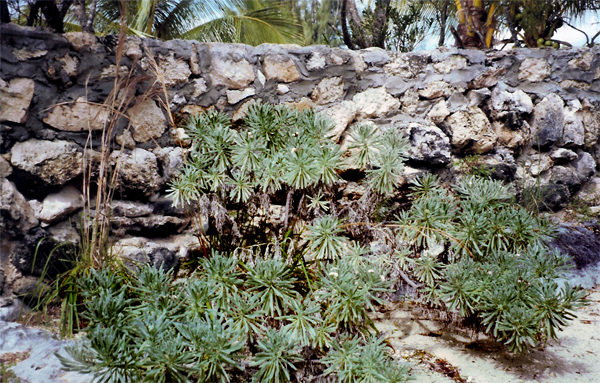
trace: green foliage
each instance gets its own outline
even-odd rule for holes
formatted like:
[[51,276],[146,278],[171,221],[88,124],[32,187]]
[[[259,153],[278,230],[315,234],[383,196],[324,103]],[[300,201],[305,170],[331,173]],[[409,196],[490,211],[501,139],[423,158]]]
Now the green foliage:
[[400,214],[398,224],[401,241],[411,244],[418,257],[408,259],[407,267],[419,282],[423,283],[422,290],[427,300],[461,316],[480,323],[486,332],[507,345],[511,351],[522,352],[548,340],[557,338],[557,332],[574,318],[574,310],[583,303],[584,292],[567,284],[560,286],[556,281],[566,269],[567,260],[557,252],[547,250],[547,245],[554,231],[551,223],[514,204],[511,191],[499,182],[474,176],[465,176],[453,188],[456,194],[452,195],[440,186],[438,180],[430,175],[414,181],[412,196],[416,199],[409,211]]

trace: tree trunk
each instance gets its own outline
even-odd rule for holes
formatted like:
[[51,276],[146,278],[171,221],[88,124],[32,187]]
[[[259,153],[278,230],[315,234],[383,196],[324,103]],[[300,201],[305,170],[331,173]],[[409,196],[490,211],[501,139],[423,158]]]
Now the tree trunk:
[[0,23],[10,23],[11,21],[7,0],[0,0]]
[[374,15],[373,27],[372,36],[373,34],[372,46],[383,48],[385,48],[385,42],[387,34],[388,22],[388,12],[391,0],[377,0]]
[[95,17],[96,11],[97,0],[92,0],[90,4],[89,11],[89,15],[86,11],[86,0],[76,0],[76,13],[78,20],[83,32],[92,33],[93,35],[94,31],[93,22]]
[[342,34],[343,40],[347,47],[352,50],[356,50],[357,48],[353,41],[348,29],[347,20],[347,0],[342,0],[341,11],[341,18]]
[[447,0],[443,2],[443,3],[440,10],[440,16],[439,20],[440,24],[440,36],[438,42],[438,46],[444,46],[445,42],[446,28],[447,24],[448,14],[449,0]]

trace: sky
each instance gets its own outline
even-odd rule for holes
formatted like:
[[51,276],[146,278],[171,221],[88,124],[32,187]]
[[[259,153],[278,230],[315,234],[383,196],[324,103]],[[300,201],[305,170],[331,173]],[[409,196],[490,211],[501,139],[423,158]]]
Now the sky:
[[[586,39],[583,34],[568,26],[565,25],[554,34],[553,39],[569,42],[575,47],[581,47],[586,44]],[[587,16],[571,24],[580,29],[586,32],[590,40],[600,29],[600,13],[590,13]],[[425,39],[417,48],[417,50],[427,50],[436,48],[439,37],[440,36],[434,35]],[[447,46],[454,44],[454,38],[450,36],[447,40]],[[595,43],[600,43],[600,36],[595,39]],[[501,36],[500,39],[509,37],[510,36],[507,32],[506,36]]]

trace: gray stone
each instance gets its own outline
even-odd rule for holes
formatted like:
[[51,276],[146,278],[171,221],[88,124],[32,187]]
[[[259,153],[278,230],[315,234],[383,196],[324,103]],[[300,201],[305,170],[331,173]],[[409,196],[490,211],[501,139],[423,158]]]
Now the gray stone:
[[507,148],[497,147],[491,154],[484,157],[482,163],[489,171],[492,179],[508,182],[512,182],[515,178],[517,167],[514,158]]
[[338,101],[339,99],[343,98],[344,94],[344,83],[342,77],[332,77],[328,78],[325,78],[319,82],[316,87],[312,90],[311,97],[312,101],[318,105],[322,105],[327,104]]
[[175,174],[180,170],[181,170],[184,164],[184,152],[181,147],[166,147],[162,148],[157,148],[153,150],[154,153],[159,161],[159,165],[162,170],[163,177],[166,182],[173,178],[174,173]]
[[435,126],[428,126],[417,123],[410,123],[407,132],[410,144],[409,153],[409,159],[414,162],[424,165],[435,166],[445,165],[449,163],[451,159],[450,146],[450,139],[444,134],[442,130]]
[[23,196],[17,189],[13,183],[4,178],[0,178],[0,231],[9,235],[16,235],[27,231],[38,224],[38,220],[35,217],[35,213]]
[[46,50],[39,50],[31,51],[26,47],[19,49],[13,49],[12,54],[20,61],[24,61],[37,58],[43,57],[49,52]]
[[380,48],[376,47],[372,47],[361,50],[363,61],[369,65],[376,66],[382,66],[388,63],[390,60],[389,54],[384,50]]
[[263,61],[263,69],[267,80],[273,80],[287,83],[300,80],[300,74],[293,60],[289,57],[278,55],[269,55]]
[[227,95],[227,99],[229,104],[236,104],[241,101],[256,94],[256,90],[254,88],[250,87],[248,88],[243,89],[245,90],[227,90],[226,95]]
[[357,111],[357,118],[362,119],[376,117],[382,117],[398,110],[400,106],[400,102],[388,93],[387,92],[385,87],[380,87],[376,88],[370,88],[354,96],[353,101],[356,105]]
[[64,347],[73,345],[73,341],[58,341],[55,335],[40,329],[26,327],[20,324],[12,322],[5,322],[0,320],[0,357],[5,354],[19,352],[28,353],[27,359],[17,363],[11,370],[22,383],[88,383],[92,381],[92,375],[73,372],[66,372],[55,354],[68,355]]
[[34,91],[34,83],[32,80],[24,78],[17,78],[13,79],[7,83],[0,78],[0,121],[8,121],[18,123],[24,123],[26,119],[27,113],[33,97]]
[[482,110],[476,107],[472,107],[465,111],[459,111],[449,116],[446,120],[452,132],[451,142],[454,147],[460,150],[468,150],[478,154],[486,153],[494,148],[498,139],[496,132],[492,129],[489,120]]
[[578,158],[578,154],[573,151],[568,149],[562,148],[560,148],[555,150],[550,154],[550,158],[552,159],[554,163],[558,164],[562,164],[570,162]]
[[127,217],[113,217],[111,220],[112,230],[115,235],[123,235],[127,234],[134,235],[138,235],[148,237],[156,237],[173,235],[182,231],[188,226],[190,219],[188,218],[151,214],[152,215],[131,218]]
[[564,121],[563,132],[559,142],[561,146],[572,147],[579,147],[583,146],[584,142],[585,133],[582,118],[580,111],[582,108],[581,103],[577,100],[573,100],[569,102],[568,106],[564,108]]
[[158,106],[154,100],[150,99],[145,99],[130,108],[128,112],[133,130],[133,134],[132,136],[134,140],[141,143],[160,138],[163,134],[166,128],[167,121],[162,110]]
[[491,68],[486,71],[478,75],[472,80],[468,84],[468,88],[471,89],[490,88],[496,86],[498,82],[500,77],[506,73],[506,68]]
[[150,196],[159,190],[163,184],[163,180],[159,173],[158,165],[156,156],[152,153],[146,150],[140,148],[136,148],[128,152],[115,151],[111,154],[111,158],[115,164],[119,163],[118,175],[120,187],[127,193],[136,194],[140,194],[147,197]]
[[426,87],[418,91],[419,96],[426,99],[432,99],[442,97],[449,97],[453,92],[453,88],[447,83],[443,81],[434,81],[426,85]]
[[571,194],[579,188],[583,181],[579,174],[578,170],[570,166],[557,165],[553,167],[543,176],[542,180],[550,184],[564,185],[568,188]]
[[516,112],[521,115],[526,114],[530,114],[533,110],[533,103],[531,99],[527,94],[520,90],[517,90],[513,92],[503,91],[497,88],[492,92],[490,105],[492,110],[497,118],[501,118],[512,112]]
[[45,198],[42,205],[42,209],[37,218],[46,223],[52,223],[60,220],[72,213],[83,207],[83,197],[80,191],[72,186],[67,186],[58,192],[50,194]]
[[471,104],[470,100],[461,92],[454,92],[447,101],[448,108],[451,113],[454,113],[458,111],[466,111]]
[[579,150],[577,154],[578,154],[578,158],[573,164],[575,168],[580,179],[584,182],[588,180],[595,174],[596,168],[596,164],[594,159],[590,153]]
[[585,184],[578,193],[577,196],[580,200],[589,205],[596,205],[600,204],[600,177],[594,176],[596,177],[591,177],[591,179],[587,182]]
[[213,87],[223,86],[229,89],[237,89],[246,88],[255,79],[254,68],[247,60],[243,59],[236,61],[229,59],[224,59],[217,55],[214,55],[211,62],[210,76]]
[[564,125],[564,115],[563,100],[557,95],[552,93],[543,98],[543,100],[535,106],[533,114],[532,131],[532,146],[544,150],[548,148],[562,137]]
[[582,122],[584,129],[584,145],[587,149],[593,146],[597,143],[600,136],[600,112],[589,100],[585,99],[582,103],[582,108],[581,112],[582,118]]
[[547,61],[543,59],[531,58],[526,58],[521,64],[519,69],[518,80],[522,81],[527,80],[530,82],[539,82],[547,78],[550,74],[550,67]]
[[11,153],[11,161],[13,166],[34,176],[51,185],[61,185],[81,174],[83,170],[83,157],[82,153],[78,152],[75,145],[66,141],[50,141],[30,139],[26,141],[17,143],[13,147]]
[[470,90],[467,94],[467,97],[469,101],[469,107],[475,106],[479,107],[482,103],[492,95],[492,93],[489,89],[485,88],[481,89]]
[[125,45],[125,53],[124,51],[125,56],[132,60],[136,61],[143,57],[143,53],[140,47],[141,43],[141,39],[136,36],[126,36]]
[[135,201],[119,200],[114,200],[110,202],[111,212],[113,216],[123,217],[127,217],[132,218],[146,216],[152,214],[154,209],[152,205],[146,204],[139,202]]
[[88,103],[84,97],[81,97],[72,103],[62,104],[56,105],[43,120],[47,124],[59,130],[74,132],[81,132],[90,130],[102,130],[110,120],[110,113],[109,109],[97,104]]

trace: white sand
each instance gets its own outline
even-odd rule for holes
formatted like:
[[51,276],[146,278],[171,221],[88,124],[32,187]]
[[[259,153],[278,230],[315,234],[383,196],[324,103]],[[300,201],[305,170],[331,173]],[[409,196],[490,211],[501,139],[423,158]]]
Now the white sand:
[[[441,321],[428,319],[432,316],[416,305],[405,303],[387,313],[377,313],[376,328],[388,334],[390,343],[396,351],[396,356],[408,360],[414,367],[412,373],[416,383],[443,383],[461,381],[481,383],[508,383],[535,382],[554,383],[587,382],[600,383],[600,285],[591,290],[588,298],[590,304],[577,312],[577,317],[560,333],[558,342],[550,342],[543,351],[537,350],[523,355],[510,353],[503,347],[485,336],[480,336],[478,341],[474,343],[467,332],[454,326],[445,326]],[[436,358],[446,361],[457,369],[460,375],[458,379],[451,379],[438,372],[432,371],[430,365],[435,363]],[[434,363],[421,362],[423,355],[429,355],[423,359]]]

